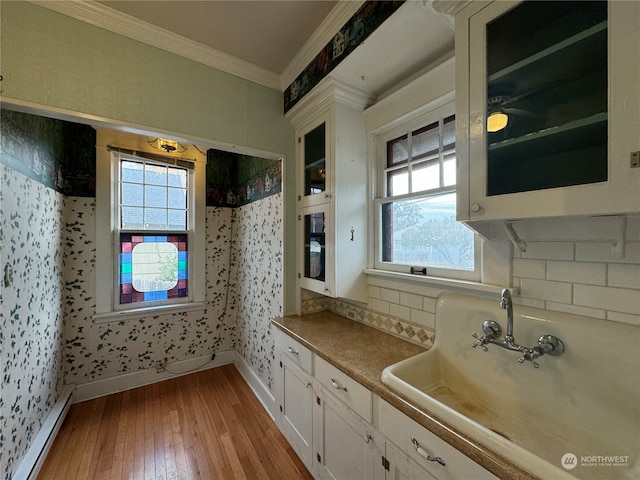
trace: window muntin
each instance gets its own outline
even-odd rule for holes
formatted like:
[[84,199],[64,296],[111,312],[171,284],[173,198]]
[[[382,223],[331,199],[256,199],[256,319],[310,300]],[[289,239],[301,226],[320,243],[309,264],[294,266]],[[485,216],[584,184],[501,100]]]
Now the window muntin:
[[116,233],[118,255],[116,268],[117,294],[113,304],[116,309],[130,308],[134,306],[153,306],[181,302],[189,299],[189,239],[192,234],[192,193],[191,188],[193,169],[188,166],[166,164],[161,162],[120,154],[118,160],[118,187],[117,197],[118,213]]
[[427,267],[427,274],[455,278],[476,279],[476,252],[474,234],[455,219],[456,183],[455,116],[451,115],[439,118],[409,132],[397,130],[379,138],[385,156],[381,162],[383,166],[380,185],[384,195],[377,200],[379,233],[378,252],[375,265],[378,269],[409,272],[411,267]]
[[124,229],[186,231],[188,227],[188,197],[189,193],[188,176],[188,169],[169,165],[163,165],[143,160],[121,159],[120,164],[120,228]]

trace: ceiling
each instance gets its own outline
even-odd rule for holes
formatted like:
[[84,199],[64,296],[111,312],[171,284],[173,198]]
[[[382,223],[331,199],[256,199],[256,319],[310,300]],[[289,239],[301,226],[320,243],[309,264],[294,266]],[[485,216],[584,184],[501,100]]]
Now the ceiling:
[[[284,91],[362,5],[364,0],[333,1],[325,0],[172,0],[58,1],[54,2],[31,0],[42,6],[127,36],[261,84]],[[454,43],[453,18],[444,12],[450,8],[446,5],[460,2],[443,0],[409,0],[378,28],[331,73],[333,77],[373,97],[378,97],[445,56],[453,53]]]
[[139,19],[176,34],[263,68],[277,74],[281,74],[313,33],[336,5],[336,1],[315,0],[295,1],[251,1],[247,0],[183,1],[168,0],[154,1],[118,1],[97,1],[103,5]]

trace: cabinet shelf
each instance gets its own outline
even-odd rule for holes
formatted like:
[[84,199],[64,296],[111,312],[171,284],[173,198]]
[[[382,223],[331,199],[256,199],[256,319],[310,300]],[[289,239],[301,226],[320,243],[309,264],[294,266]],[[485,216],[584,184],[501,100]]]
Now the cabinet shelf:
[[605,20],[585,30],[536,53],[496,72],[488,76],[489,83],[505,78],[511,74],[561,51],[569,48],[582,41],[590,38],[599,33],[607,30],[607,21]]
[[313,169],[318,168],[324,168],[326,159],[324,157],[322,158],[317,160],[304,166],[305,170]]
[[607,113],[603,112],[584,118],[572,121],[562,125],[555,126],[538,131],[529,133],[521,136],[494,143],[489,145],[489,150],[494,151],[502,148],[514,146],[525,142],[529,142],[542,139],[551,136],[590,126],[602,122],[606,122],[608,117]]

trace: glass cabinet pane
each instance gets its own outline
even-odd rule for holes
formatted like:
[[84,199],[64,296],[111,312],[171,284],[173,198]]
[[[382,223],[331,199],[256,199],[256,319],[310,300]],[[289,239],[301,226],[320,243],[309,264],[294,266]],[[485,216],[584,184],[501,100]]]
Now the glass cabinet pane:
[[304,262],[305,266],[303,275],[307,278],[323,281],[325,280],[325,217],[324,213],[312,213],[304,216]]
[[304,135],[304,196],[317,194],[325,191],[326,187],[326,145],[325,143],[326,133],[325,123],[323,123],[308,133]]
[[608,176],[607,159],[608,130],[607,13],[607,1],[525,1],[488,24],[486,28],[487,48],[487,196],[607,181]]

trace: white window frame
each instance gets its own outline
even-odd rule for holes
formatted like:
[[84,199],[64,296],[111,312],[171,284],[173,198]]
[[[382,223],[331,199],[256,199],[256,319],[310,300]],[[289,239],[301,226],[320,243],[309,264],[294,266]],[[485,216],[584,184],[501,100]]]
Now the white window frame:
[[[376,153],[376,196],[374,200],[374,223],[375,227],[374,248],[374,269],[380,271],[393,272],[409,274],[412,265],[382,261],[382,204],[410,198],[418,199],[450,193],[455,193],[457,185],[391,197],[386,197],[387,181],[387,143],[402,136],[455,114],[455,102],[450,102],[394,127],[380,131],[375,135]],[[425,277],[435,277],[478,282],[482,279],[482,245],[478,236],[474,234],[474,270],[463,270],[433,267],[427,267]]]
[[[135,152],[143,152],[159,155],[164,154],[147,144],[145,137],[101,128],[97,128],[96,183],[96,311],[92,318],[97,321],[111,321],[194,310],[203,310],[205,306],[205,279],[206,165],[206,154],[191,146],[184,152],[177,154],[173,152],[170,156],[193,160],[194,169],[189,175],[191,179],[190,191],[192,208],[189,213],[188,252],[189,270],[188,297],[175,300],[160,301],[143,305],[139,303],[119,304],[119,284],[118,280],[119,268],[118,256],[119,248],[119,187],[120,157],[136,158]],[[131,155],[122,154],[110,146],[134,151]]]
[[[114,206],[113,218],[116,219],[112,236],[113,240],[113,272],[113,311],[123,311],[147,307],[157,307],[178,304],[190,303],[194,300],[191,285],[193,280],[191,274],[193,266],[191,247],[195,240],[195,233],[196,227],[194,214],[195,210],[195,162],[192,168],[187,168],[188,193],[187,224],[186,230],[159,230],[127,229],[121,227],[121,175],[122,171],[120,163],[124,160],[139,161],[154,165],[169,166],[171,164],[151,160],[131,154],[123,153],[116,151],[111,151],[112,162],[114,162],[113,170],[116,177],[115,182],[117,186],[115,190],[116,199]],[[146,302],[137,302],[124,304],[120,303],[119,295],[120,281],[119,277],[120,261],[119,257],[120,247],[120,233],[134,233],[149,234],[158,233],[162,235],[181,234],[187,234],[188,250],[188,270],[187,297]]]

